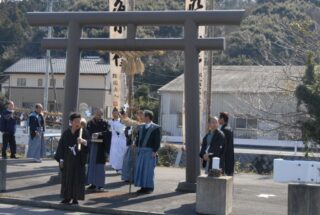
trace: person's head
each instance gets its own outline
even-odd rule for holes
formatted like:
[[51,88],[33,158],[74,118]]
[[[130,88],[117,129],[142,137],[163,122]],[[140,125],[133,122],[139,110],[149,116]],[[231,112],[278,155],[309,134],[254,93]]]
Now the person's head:
[[71,113],[69,117],[69,119],[72,129],[76,130],[79,129],[80,129],[81,125],[81,114],[77,113]]
[[226,112],[220,112],[219,117],[219,124],[221,125],[228,124],[229,118],[229,114]]
[[211,131],[215,131],[218,127],[219,126],[218,119],[216,116],[210,116],[208,120],[208,129]]
[[113,119],[118,119],[119,117],[119,112],[117,108],[115,107],[112,112]]
[[14,108],[14,102],[12,101],[8,101],[7,106],[7,107],[9,110],[13,110]]
[[98,120],[102,119],[103,115],[103,111],[101,109],[97,108],[94,112],[94,119]]
[[144,122],[147,123],[151,123],[149,122],[153,121],[153,119],[154,115],[152,111],[148,110],[145,110],[144,113]]
[[35,105],[35,110],[38,114],[42,113],[43,109],[43,106],[39,103]]
[[142,122],[144,122],[144,111],[142,110],[138,110],[136,113],[136,115],[137,121]]

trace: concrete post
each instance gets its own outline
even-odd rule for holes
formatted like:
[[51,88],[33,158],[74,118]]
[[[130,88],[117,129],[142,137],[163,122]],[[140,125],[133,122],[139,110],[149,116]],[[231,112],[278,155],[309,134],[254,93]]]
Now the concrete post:
[[77,43],[80,39],[82,30],[80,24],[70,21],[68,28],[68,40],[66,62],[66,71],[65,78],[64,95],[63,118],[62,131],[69,127],[69,116],[70,112],[77,111],[78,107],[79,89],[80,67],[80,50]]
[[288,215],[316,215],[320,214],[320,206],[319,202],[320,196],[320,184],[289,184],[288,187]]
[[7,166],[7,161],[6,159],[2,159],[1,161],[0,159],[0,192],[2,192],[6,191],[6,182]]
[[220,177],[214,178],[216,177],[208,177],[206,175],[198,177],[197,184],[196,207],[196,212],[202,214],[226,215],[230,214],[232,211],[232,205],[233,183],[233,178],[229,176]]

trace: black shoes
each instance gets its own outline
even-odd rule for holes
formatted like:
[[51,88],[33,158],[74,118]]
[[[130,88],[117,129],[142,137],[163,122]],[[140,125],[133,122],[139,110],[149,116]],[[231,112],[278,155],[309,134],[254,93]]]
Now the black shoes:
[[99,187],[99,185],[96,190],[98,192],[104,192],[104,188],[103,187]]
[[94,185],[90,185],[87,189],[87,190],[94,191],[96,188],[96,186]]
[[77,200],[73,200],[71,204],[72,205],[79,205],[78,201]]
[[63,200],[59,203],[69,205],[70,203],[70,199],[65,199]]
[[61,204],[70,205],[76,205],[74,206],[79,205],[78,201],[74,199],[70,204],[71,199],[65,199],[60,202]]
[[140,194],[150,194],[155,190],[152,188],[142,188],[138,190],[137,193]]
[[142,194],[144,192],[144,188],[142,188],[137,191],[138,194]]
[[104,192],[104,188],[102,187],[97,186],[93,185],[90,185],[87,189],[88,191],[95,192]]
[[[10,158],[13,159],[19,159],[15,156],[17,155],[10,155]],[[2,154],[2,159],[7,159],[7,154]]]

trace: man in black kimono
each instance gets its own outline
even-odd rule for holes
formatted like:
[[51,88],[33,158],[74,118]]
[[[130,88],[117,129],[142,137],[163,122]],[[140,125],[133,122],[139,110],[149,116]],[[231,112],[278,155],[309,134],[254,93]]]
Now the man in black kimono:
[[89,134],[89,136],[93,138],[90,142],[89,147],[88,172],[87,173],[87,183],[91,185],[86,189],[94,191],[95,190],[100,191],[104,191],[105,179],[105,169],[104,169],[107,158],[106,157],[106,153],[110,151],[111,139],[111,133],[109,130],[109,125],[107,121],[102,119],[103,113],[101,109],[97,109],[94,114],[94,118],[88,122],[87,126],[87,130]]
[[221,126],[221,130],[224,134],[226,138],[226,143],[224,151],[225,153],[225,174],[229,176],[233,176],[234,172],[234,139],[232,129],[228,126],[229,114],[225,112],[221,112],[219,116],[219,123]]
[[153,118],[153,112],[146,110],[144,113],[144,118],[145,124],[139,126],[135,144],[137,148],[136,169],[135,167],[134,182],[135,186],[142,188],[137,191],[138,194],[149,194],[153,192],[154,188],[154,171],[156,164],[156,160],[157,152],[160,147],[161,137],[161,130],[160,126],[152,122]]
[[[81,129],[81,115],[77,113],[72,113],[69,118],[71,124],[71,128],[66,129],[63,133],[60,139],[56,154],[55,155],[55,159],[59,162],[59,166],[62,172],[61,189],[61,196],[63,199],[61,203],[66,204],[72,204],[77,205],[79,200],[84,200],[85,190],[85,166],[87,158],[87,135],[85,129]],[[83,135],[80,138],[80,133]]]
[[218,123],[218,118],[216,117],[209,117],[208,124],[209,131],[208,132],[203,139],[203,141],[201,147],[200,154],[199,154],[202,160],[202,164],[206,171],[207,174],[208,170],[212,169],[212,158],[215,157],[219,157],[220,159],[220,167],[223,173],[224,171],[224,147],[226,143],[225,135],[224,135],[222,131],[218,129],[219,124]]

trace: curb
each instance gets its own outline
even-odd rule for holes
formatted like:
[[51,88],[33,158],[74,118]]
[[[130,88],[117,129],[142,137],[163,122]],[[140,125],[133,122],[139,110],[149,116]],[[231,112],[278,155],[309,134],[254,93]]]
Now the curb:
[[163,215],[164,213],[153,212],[143,211],[123,210],[119,209],[103,208],[96,208],[85,206],[72,206],[64,205],[56,203],[42,202],[16,198],[8,197],[0,197],[0,203],[7,204],[12,204],[22,206],[26,206],[39,208],[54,209],[65,211],[79,212],[90,213],[102,214],[117,215],[144,215],[148,214],[155,215]]

